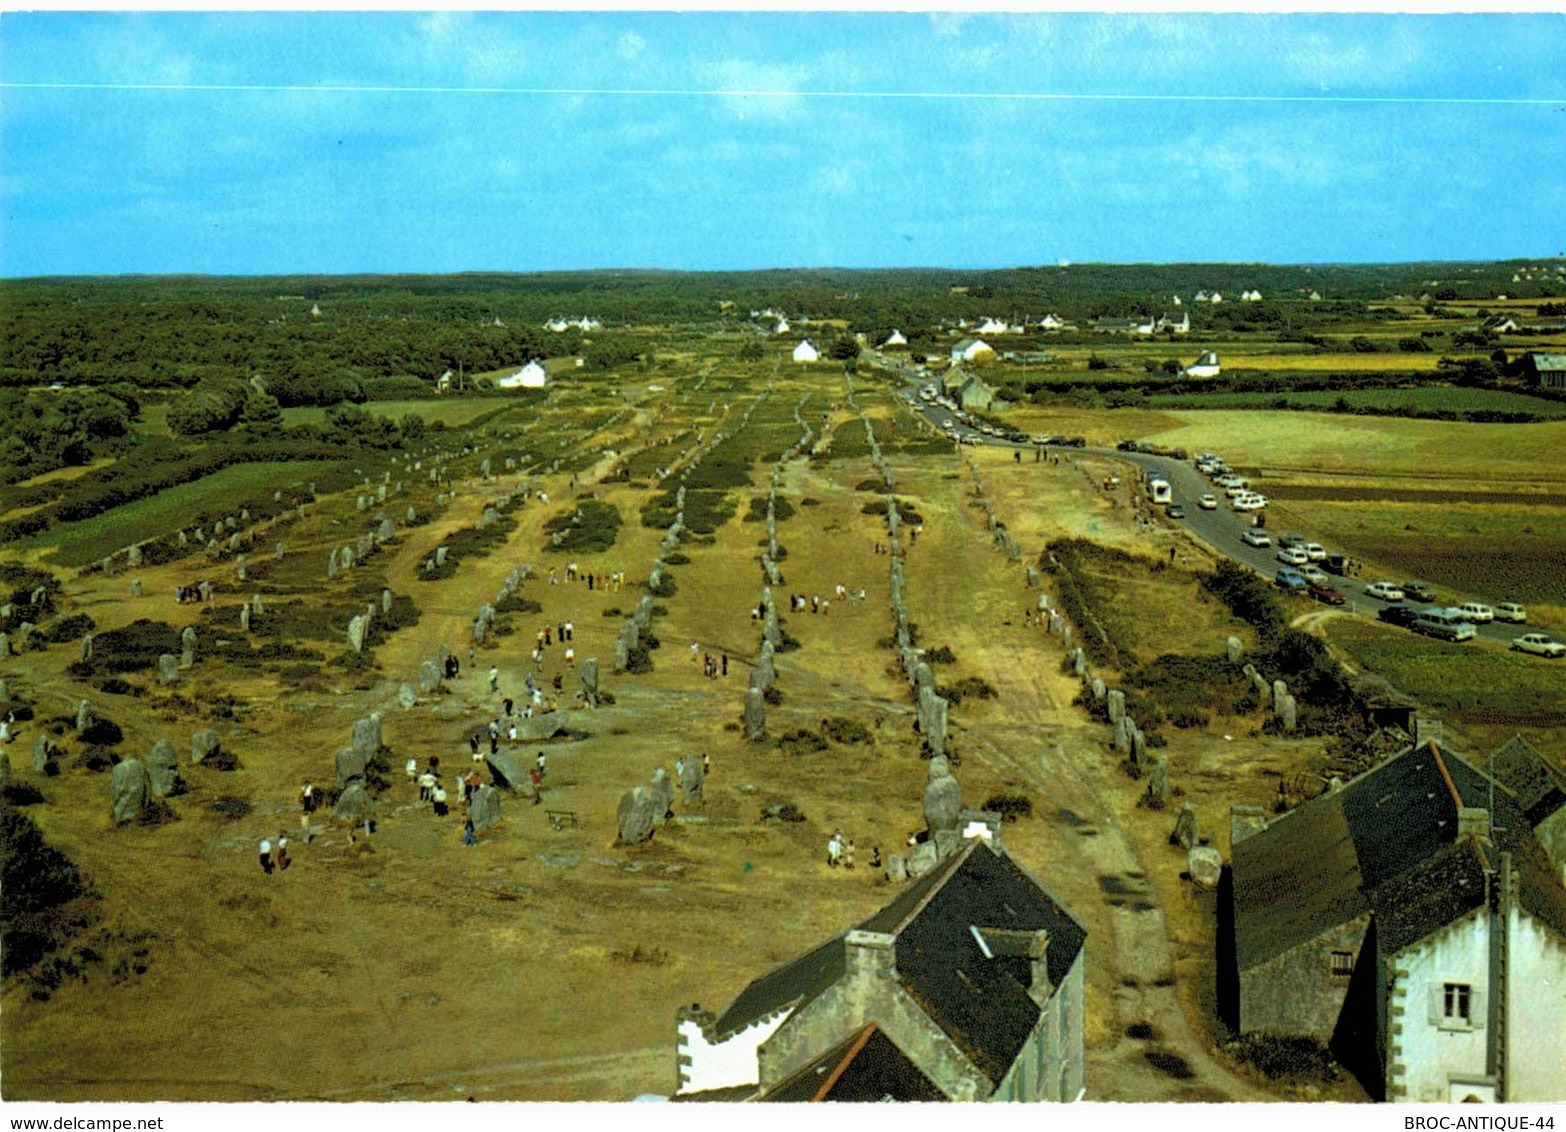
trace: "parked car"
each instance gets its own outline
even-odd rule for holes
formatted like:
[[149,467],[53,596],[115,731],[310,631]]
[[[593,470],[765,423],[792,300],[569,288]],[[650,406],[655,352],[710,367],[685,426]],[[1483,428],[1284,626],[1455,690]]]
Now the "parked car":
[[1345,605],[1347,596],[1341,591],[1322,582],[1312,582],[1308,589],[1309,595],[1314,599],[1325,604],[1334,605]]
[[1301,592],[1308,589],[1309,584],[1297,571],[1288,568],[1278,569],[1275,575],[1275,584],[1288,592]]
[[1310,560],[1314,562],[1326,560],[1327,555],[1326,549],[1318,543],[1312,542],[1308,542],[1303,546]]
[[1421,616],[1420,611],[1411,606],[1400,604],[1393,604],[1381,608],[1378,612],[1378,618],[1384,622],[1401,627],[1408,628]]
[[1475,602],[1469,602],[1457,607],[1471,623],[1478,624],[1489,623],[1495,619],[1495,612],[1490,606]]
[[1348,570],[1348,560],[1346,556],[1339,554],[1328,554],[1322,563],[1325,569],[1331,573],[1341,576],[1346,575]]
[[1514,623],[1525,623],[1527,619],[1527,613],[1525,608],[1518,603],[1501,603],[1494,607],[1494,620]]
[[1199,498],[1198,503],[1199,508],[1206,510],[1215,510],[1218,506],[1218,501],[1212,494],[1204,494]]
[[1551,658],[1560,658],[1566,655],[1566,644],[1553,640],[1543,633],[1535,632],[1514,639],[1511,646],[1513,650]]
[[1408,599],[1423,602],[1434,602],[1436,597],[1433,591],[1426,583],[1416,580],[1410,580],[1402,583],[1401,588]]
[[1267,547],[1271,545],[1272,541],[1269,535],[1262,531],[1254,529],[1248,529],[1240,536],[1242,541],[1253,547]]
[[1178,504],[1171,504],[1166,511],[1166,515],[1172,519],[1180,520],[1185,518],[1185,513],[1183,507]]
[[1308,556],[1304,550],[1298,547],[1290,547],[1286,546],[1277,551],[1276,559],[1290,566],[1302,566],[1308,564],[1309,560]]
[[1293,533],[1286,533],[1280,537],[1279,542],[1280,546],[1291,547],[1298,546],[1303,547],[1307,541],[1303,536]]
[[1231,505],[1233,510],[1237,512],[1258,511],[1266,507],[1268,501],[1265,496],[1254,493],[1245,493],[1234,498]]
[[1389,581],[1377,581],[1366,587],[1365,594],[1389,602],[1403,601],[1404,595],[1403,591]]
[[1318,566],[1314,564],[1309,564],[1298,568],[1298,572],[1310,582],[1326,586],[1331,584],[1330,576]]
[[1452,642],[1459,642],[1473,639],[1476,635],[1476,630],[1473,624],[1465,622],[1454,623],[1444,620],[1433,620],[1427,617],[1421,616],[1415,620],[1411,626],[1413,631],[1441,640]]

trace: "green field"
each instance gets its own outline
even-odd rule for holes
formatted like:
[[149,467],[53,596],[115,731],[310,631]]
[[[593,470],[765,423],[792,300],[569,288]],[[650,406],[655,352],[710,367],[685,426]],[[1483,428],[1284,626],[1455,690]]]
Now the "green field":
[[81,521],[61,524],[41,536],[16,542],[11,548],[19,553],[51,549],[47,556],[52,563],[67,566],[85,565],[142,540],[173,532],[191,523],[196,515],[221,516],[258,500],[276,490],[300,486],[313,479],[323,482],[331,473],[348,469],[347,462],[327,461],[248,463],[226,468],[193,483],[184,484]]
[[1442,713],[1471,714],[1480,722],[1489,722],[1492,717],[1510,717],[1515,725],[1561,726],[1566,720],[1561,693],[1563,670],[1561,664],[1475,642],[1452,644],[1435,641],[1406,631],[1354,619],[1335,619],[1330,623],[1329,640],[1350,654],[1359,665],[1376,673],[1429,709]]
[[1290,408],[1327,409],[1342,401],[1355,408],[1408,410],[1414,412],[1486,412],[1529,413],[1547,419],[1566,419],[1566,404],[1503,391],[1431,386],[1408,389],[1326,390],[1281,393],[1275,392],[1232,392],[1205,394],[1161,394],[1148,397],[1149,406],[1164,408],[1271,409],[1285,405]]
[[[430,423],[442,422],[451,427],[459,427],[481,416],[506,407],[512,399],[503,395],[467,396],[440,399],[367,402],[360,407],[374,416],[396,420],[410,414],[417,416]],[[306,406],[283,409],[283,423],[286,428],[305,424],[319,424],[324,422],[328,409],[316,406]]]

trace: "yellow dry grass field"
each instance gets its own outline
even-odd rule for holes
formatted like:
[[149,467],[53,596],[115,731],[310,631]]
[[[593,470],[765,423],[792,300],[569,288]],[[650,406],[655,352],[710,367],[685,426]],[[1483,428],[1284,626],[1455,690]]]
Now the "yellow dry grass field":
[[[386,509],[432,515],[336,581],[326,578],[327,555],[373,523],[350,491],[323,499],[287,530],[288,556],[241,585],[228,564],[185,559],[139,571],[146,597],[127,597],[125,575],[62,574],[61,605],[95,617],[100,635],[143,617],[218,638],[212,615],[166,596],[201,577],[218,581],[220,613],[250,596],[343,609],[384,587],[416,604],[420,620],[374,646],[369,662],[348,659],[340,623],[306,643],[323,655],[293,674],[204,657],[173,686],[129,672],[141,695],[105,693],[71,677],[74,643],[9,659],[5,679],[37,712],[10,751],[11,772],[45,797],[27,810],[49,841],[76,861],[101,896],[82,940],[102,957],[52,985],[14,979],[5,992],[0,1040],[7,1099],[98,1100],[417,1099],[614,1100],[675,1091],[674,1020],[681,1005],[723,1006],[752,979],[868,915],[899,891],[862,862],[921,828],[925,777],[909,695],[892,651],[885,535],[859,411],[873,420],[902,498],[924,529],[908,549],[906,599],[922,645],[952,651],[936,682],[990,688],[953,706],[951,742],[966,803],[1022,794],[1033,813],[1005,827],[1005,843],[1088,928],[1088,1073],[1093,1096],[1108,1100],[1264,1100],[1293,1094],[1264,1086],[1213,1046],[1213,896],[1190,889],[1168,811],[1147,808],[1102,727],[1072,703],[1081,684],[1064,671],[1065,644],[1024,616],[1036,599],[1025,572],[1053,539],[1084,538],[1137,555],[1138,653],[1212,652],[1241,627],[1195,589],[1213,559],[1175,526],[1139,527],[1126,493],[1102,491],[1103,457],[1017,462],[1004,452],[918,448],[927,434],[884,388],[825,366],[785,373],[694,356],[624,383],[634,403],[578,391],[442,441],[449,481],[437,486],[417,472]],[[577,683],[557,643],[532,662],[536,633],[572,620],[576,658],[599,657],[612,704],[571,716],[576,738],[506,746],[523,761],[548,751],[542,804],[507,794],[500,823],[465,847],[455,815],[438,819],[400,772],[405,758],[468,769],[469,739],[532,679],[567,702]],[[1318,771],[1326,741],[1263,736],[1261,714],[1216,714],[1208,725],[1167,729],[1170,777],[1211,843],[1225,851],[1230,803],[1269,803],[1281,778]],[[661,527],[642,527],[640,513],[719,432],[728,437],[692,475],[748,468],[749,484],[720,487],[737,511],[710,535],[687,535],[656,605],[651,672],[611,674],[614,638],[660,552]],[[168,800],[173,821],[113,824],[104,762],[62,727],[58,776],[35,775],[22,754],[37,728],[72,715],[84,695],[125,732],[118,755],[143,755],[158,737],[173,740],[189,791]],[[765,742],[745,742],[737,721],[758,647],[764,525],[743,518],[800,430],[794,409],[837,448],[783,463],[779,613],[798,647],[780,653]],[[328,786],[355,719],[379,710],[392,774],[374,833],[349,844],[349,825],[320,820],[311,841],[300,835],[300,784]],[[1203,413],[1036,414],[1036,430],[1150,437],[1191,432],[1235,460],[1280,430],[1264,414],[1226,414],[1232,436]],[[686,803],[643,845],[617,844],[616,809],[625,792],[683,756],[712,758],[705,800]],[[449,579],[424,581],[425,561],[520,486],[544,492],[507,514],[516,527],[488,551],[462,555]],[[588,501],[615,506],[624,522],[609,550],[554,552],[544,525]],[[474,614],[522,563],[537,568],[517,594],[540,610],[500,615],[498,630],[468,651]],[[397,691],[444,644],[464,669],[445,691],[400,707]],[[215,726],[238,765],[225,771],[187,762],[191,732]],[[1022,551],[1015,562],[994,547],[970,466]],[[289,830],[294,865],[268,877],[257,867],[257,842]],[[838,827],[857,841],[860,868],[826,868],[825,840]],[[563,580],[568,562],[589,574],[626,573],[620,590]],[[483,456],[520,458],[526,468],[485,481],[475,471]],[[1289,458],[1325,470],[1317,446],[1297,440]],[[790,611],[789,594],[828,599],[826,612]],[[701,657],[728,658],[728,676],[704,676]],[[1148,1060],[1147,1031],[1175,1062]],[[787,803],[803,821],[762,820]],[[1394,445],[1368,450],[1399,469]]]

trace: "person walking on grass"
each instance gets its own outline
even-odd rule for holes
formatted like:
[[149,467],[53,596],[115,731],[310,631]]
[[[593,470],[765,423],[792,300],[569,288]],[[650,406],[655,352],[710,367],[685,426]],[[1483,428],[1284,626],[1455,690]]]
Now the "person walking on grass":
[[259,864],[264,874],[271,875],[274,868],[272,856],[272,846],[269,839],[263,838],[259,845]]
[[275,856],[276,866],[279,872],[286,870],[291,862],[287,850],[288,840],[285,832],[280,832],[277,840]]
[[475,828],[471,816],[464,821],[461,840],[464,846],[476,846],[476,841]]

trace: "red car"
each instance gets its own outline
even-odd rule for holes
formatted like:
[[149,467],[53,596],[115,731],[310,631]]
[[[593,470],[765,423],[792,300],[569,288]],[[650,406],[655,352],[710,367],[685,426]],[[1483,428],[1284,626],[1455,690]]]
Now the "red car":
[[1320,583],[1312,583],[1308,589],[1309,595],[1316,600],[1331,605],[1343,605],[1346,601],[1346,596],[1342,591]]

